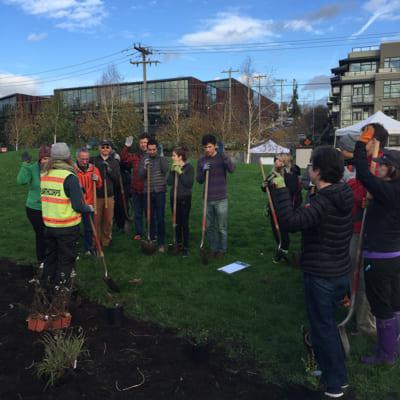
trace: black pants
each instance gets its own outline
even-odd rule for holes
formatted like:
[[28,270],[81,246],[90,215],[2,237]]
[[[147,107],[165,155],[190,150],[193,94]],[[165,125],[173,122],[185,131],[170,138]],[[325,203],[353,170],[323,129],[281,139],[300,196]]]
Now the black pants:
[[45,258],[45,251],[46,247],[45,240],[45,226],[43,222],[41,210],[37,210],[26,207],[26,214],[33,228],[35,233],[36,249],[36,256],[39,263],[43,262]]
[[[176,233],[176,237],[177,243],[182,243],[184,248],[189,248],[189,218],[191,207],[191,196],[184,196],[186,197],[178,198],[177,200]],[[173,212],[173,198],[171,198],[171,209]]]
[[44,284],[49,288],[53,288],[56,286],[65,286],[69,287],[71,282],[70,277],[73,268],[74,268],[78,250],[79,230],[79,225],[65,228],[51,228],[47,227],[45,236],[46,240],[47,252],[44,265],[43,276]]
[[123,204],[122,193],[119,187],[114,187],[114,197],[115,201],[114,212],[114,216],[115,222],[119,230],[123,230],[125,225],[126,217],[124,208]]
[[397,312],[400,311],[400,257],[389,259],[364,259],[364,272],[367,298],[370,304],[372,313],[376,318],[383,319],[389,319],[393,317],[393,312]]
[[[285,250],[289,250],[290,242],[290,237],[288,232],[281,229],[280,228],[281,242],[281,249]],[[273,235],[277,244],[279,245],[279,239],[278,235],[273,218],[271,209],[268,209],[269,213],[272,230]]]

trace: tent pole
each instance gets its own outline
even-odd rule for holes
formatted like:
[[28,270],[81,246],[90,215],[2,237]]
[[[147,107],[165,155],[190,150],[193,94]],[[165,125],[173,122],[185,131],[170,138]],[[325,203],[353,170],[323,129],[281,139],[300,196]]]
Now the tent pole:
[[334,138],[334,148],[336,148],[336,142],[337,138],[336,133],[335,131]]

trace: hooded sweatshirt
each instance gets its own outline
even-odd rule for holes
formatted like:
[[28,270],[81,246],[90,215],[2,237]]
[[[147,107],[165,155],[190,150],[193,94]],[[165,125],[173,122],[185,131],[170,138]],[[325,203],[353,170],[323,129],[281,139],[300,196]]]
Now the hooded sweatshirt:
[[340,182],[321,189],[314,195],[310,197],[310,203],[306,206],[293,210],[287,189],[277,189],[272,192],[275,206],[282,229],[291,232],[302,231],[301,245],[302,249],[300,264],[304,272],[316,276],[327,278],[339,277],[348,274],[351,269],[349,246],[353,231],[352,215],[353,197],[351,188],[345,183]]

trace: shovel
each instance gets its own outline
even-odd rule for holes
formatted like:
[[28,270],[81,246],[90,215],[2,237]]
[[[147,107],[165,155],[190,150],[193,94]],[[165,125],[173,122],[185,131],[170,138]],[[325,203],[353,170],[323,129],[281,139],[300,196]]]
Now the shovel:
[[173,212],[172,216],[173,238],[173,243],[169,245],[168,250],[169,254],[174,256],[178,255],[179,251],[179,247],[176,241],[176,231],[177,223],[176,225],[177,204],[177,192],[178,188],[179,176],[177,172],[175,172],[174,182],[173,201]]
[[[363,212],[362,222],[360,232],[359,239],[356,256],[356,268],[354,272],[352,286],[350,307],[348,313],[346,317],[343,321],[338,324],[338,328],[344,352],[347,358],[350,354],[350,345],[347,334],[346,330],[346,326],[351,320],[354,315],[355,311],[356,298],[358,293],[359,283],[363,261],[362,255],[363,239],[362,241],[365,228],[365,221],[367,213],[367,206]],[[379,151],[379,142],[374,146],[372,158],[378,157]],[[376,163],[372,161],[370,167],[370,172],[374,174],[376,166]],[[367,193],[367,198],[369,198],[369,193]]]
[[104,269],[104,273],[103,280],[111,291],[114,292],[120,292],[120,290],[116,283],[108,276],[108,270],[106,262],[102,248],[99,240],[95,226],[91,216],[90,214],[89,219],[95,241],[97,251],[97,255],[101,258]]
[[104,170],[104,182],[103,180],[104,187],[103,185],[104,191],[104,206],[106,210],[108,207],[108,198],[107,179],[107,168],[105,165]]
[[128,221],[132,223],[133,219],[131,215],[129,213],[127,202],[125,194],[124,186],[123,184],[122,177],[120,174],[119,180],[121,191],[121,195],[124,211],[125,216]]
[[[272,199],[272,198],[268,185],[266,185],[266,191],[268,199],[269,205],[273,219],[274,224],[277,234],[279,243],[278,244],[278,251],[281,247],[281,236],[279,224],[277,216]],[[263,179],[265,183],[266,177],[262,162],[260,157],[259,162]]]
[[143,253],[149,255],[153,254],[157,249],[157,246],[155,242],[151,240],[150,233],[151,216],[150,203],[151,176],[150,171],[150,164],[148,164],[147,167],[147,222],[147,238],[146,240],[142,240],[141,244],[141,248]]
[[203,205],[202,226],[202,232],[200,248],[200,257],[203,264],[208,264],[208,256],[206,251],[204,248],[205,237],[206,229],[206,220],[207,206],[208,194],[209,174],[209,170],[206,170],[205,184],[204,191]]

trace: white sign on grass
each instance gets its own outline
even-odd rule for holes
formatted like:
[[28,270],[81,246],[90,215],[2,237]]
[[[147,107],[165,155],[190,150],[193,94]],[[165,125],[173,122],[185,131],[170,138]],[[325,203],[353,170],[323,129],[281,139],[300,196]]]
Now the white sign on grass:
[[251,265],[240,261],[237,261],[232,263],[218,269],[218,271],[224,272],[228,274],[232,274],[236,272],[246,268],[250,266]]

